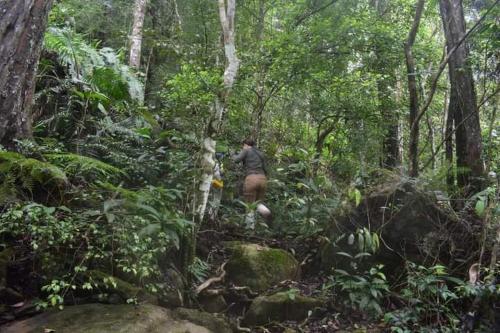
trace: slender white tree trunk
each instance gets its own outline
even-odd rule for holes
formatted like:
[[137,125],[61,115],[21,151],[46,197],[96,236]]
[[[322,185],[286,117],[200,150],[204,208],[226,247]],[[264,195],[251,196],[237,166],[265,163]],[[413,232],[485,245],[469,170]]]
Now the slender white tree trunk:
[[135,0],[135,4],[133,16],[133,23],[132,32],[130,38],[130,43],[129,64],[131,68],[139,69],[140,67],[141,54],[143,31],[145,13],[147,5],[147,0]]
[[177,26],[180,31],[182,31],[182,21],[181,16],[180,16],[178,7],[177,0],[173,0],[174,9],[177,22]]
[[239,68],[239,60],[236,54],[234,20],[236,7],[235,0],[218,0],[219,16],[223,34],[224,51],[226,59],[226,64],[224,74],[224,88],[214,103],[214,107],[212,113],[206,132],[202,147],[202,156],[201,165],[202,173],[198,190],[198,199],[196,203],[195,214],[199,222],[202,221],[205,213],[211,185],[215,163],[214,158],[216,143],[216,138],[219,133],[222,121],[226,112],[228,104],[228,100]]

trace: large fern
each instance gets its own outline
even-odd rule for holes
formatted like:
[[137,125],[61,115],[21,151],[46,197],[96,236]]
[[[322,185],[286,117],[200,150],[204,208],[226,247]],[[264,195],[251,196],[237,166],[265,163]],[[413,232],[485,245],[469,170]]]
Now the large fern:
[[21,154],[13,152],[4,151],[0,151],[0,173],[2,176],[2,186],[12,186],[14,183],[22,189],[32,192],[36,183],[42,186],[52,185],[50,186],[60,186],[66,184],[68,180],[65,172],[55,165],[46,162],[31,158],[28,158]]
[[98,49],[97,45],[93,45],[85,41],[83,36],[68,28],[64,28],[50,27],[45,34],[44,45],[46,50],[57,53],[60,62],[67,66],[72,79],[76,83],[80,82],[89,85],[95,90],[100,92],[116,100],[120,100],[124,97],[130,98],[138,101],[142,103],[143,97],[143,85],[130,68],[122,63],[118,54],[112,48],[106,48]]
[[111,176],[124,175],[126,174],[120,169],[97,159],[86,156],[70,153],[54,153],[52,154],[44,154],[45,158],[52,163],[62,168],[69,175],[75,176],[79,175],[88,176],[92,176],[99,179]]

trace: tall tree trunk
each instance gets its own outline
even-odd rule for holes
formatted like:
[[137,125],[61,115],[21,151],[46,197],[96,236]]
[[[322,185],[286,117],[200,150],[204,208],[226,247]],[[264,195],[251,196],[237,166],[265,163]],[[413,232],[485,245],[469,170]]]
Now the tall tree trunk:
[[326,128],[322,129],[323,121],[321,121],[317,129],[317,135],[315,145],[315,151],[313,164],[312,169],[312,176],[316,176],[320,166],[320,162],[326,138],[333,132],[336,126],[337,122],[336,120],[333,124],[328,125]]
[[446,184],[450,190],[454,184],[455,180],[453,169],[453,139],[452,134],[454,130],[454,117],[449,107],[448,97],[445,95],[444,117],[444,121],[442,135],[445,145],[445,163],[447,170]]
[[454,130],[454,117],[452,113],[450,113],[450,109],[448,106],[448,114],[446,122],[445,132],[444,136],[445,140],[445,155],[447,167],[448,168],[447,175],[447,186],[451,189],[455,182],[455,178],[453,164],[453,157],[454,159],[453,152],[454,152],[453,145],[453,139],[452,134]]
[[[382,149],[383,147],[383,152],[382,167],[389,169],[396,169],[400,164],[401,159],[399,145],[399,116],[391,101],[392,98],[391,87],[394,83],[392,79],[379,79],[377,83],[377,93],[382,116],[386,125]],[[382,72],[384,66],[380,64],[380,71]],[[378,58],[383,58],[382,56],[378,56]]]
[[[253,136],[257,143],[260,144],[262,124],[265,107],[265,79],[267,68],[260,62],[257,66],[256,79],[256,87],[255,91],[256,99],[254,106],[254,119],[255,117],[253,132]],[[256,47],[258,47],[261,53],[263,50],[263,44],[265,28],[266,0],[258,0],[258,14],[255,34],[256,42]]]
[[5,0],[0,2],[0,144],[12,149],[14,139],[30,137],[32,133],[31,112],[35,87],[36,72],[42,46],[43,36],[47,23],[47,19],[53,0]]
[[146,9],[147,5],[147,0],[135,0],[135,3],[133,15],[133,24],[130,39],[129,66],[133,68],[138,69],[140,68],[141,60],[141,55],[143,34],[143,30],[145,14]]
[[491,165],[493,161],[493,145],[492,141],[493,137],[493,131],[495,127],[495,122],[498,122],[497,114],[498,108],[498,99],[499,101],[498,94],[494,97],[493,102],[493,108],[491,116],[489,123],[487,141],[488,144],[486,154],[486,172],[484,173],[489,173],[491,168]]
[[193,263],[195,254],[197,231],[204,218],[205,214],[214,173],[215,162],[214,158],[216,146],[216,139],[220,131],[223,119],[228,107],[229,98],[239,67],[240,62],[236,54],[235,39],[235,30],[234,21],[236,6],[235,0],[218,0],[219,16],[223,34],[223,40],[224,52],[226,59],[226,64],[223,78],[224,86],[221,92],[214,102],[205,132],[200,154],[201,155],[200,164],[201,173],[200,178],[197,182],[197,189],[194,194],[193,213],[194,224],[186,238],[188,244],[185,245],[183,256],[183,271],[188,278],[188,267]]
[[417,85],[415,60],[412,51],[412,49],[418,30],[425,3],[425,0],[418,0],[414,20],[404,47],[407,71],[408,88],[409,92],[409,123],[410,127],[409,150],[409,161],[410,165],[409,170],[409,175],[412,177],[418,177],[418,162],[419,126],[417,119],[419,108]]
[[463,9],[461,0],[440,0],[440,9],[446,40],[448,52],[456,47],[455,51],[449,59],[449,74],[451,90],[449,109],[450,115],[453,115],[456,129],[455,136],[457,169],[458,173],[457,178],[458,185],[466,189],[466,193],[469,194],[482,188],[482,178],[484,174],[484,166],[482,158],[482,143],[478,111],[474,83],[471,69],[467,63],[469,56],[468,48],[466,42],[460,43],[466,34],[466,30]]
[[436,170],[436,159],[435,142],[434,138],[435,136],[435,132],[432,121],[431,117],[427,114],[426,115],[426,121],[428,129],[428,138],[430,146],[431,153],[432,159],[431,157],[432,162],[431,166],[432,170]]
[[[388,79],[379,79],[377,82],[377,89],[379,105],[385,126],[385,132],[382,144],[382,152],[383,156],[381,163],[384,168],[393,169],[399,166],[401,159],[399,145],[399,115],[393,106],[391,101],[393,98],[391,90],[395,83],[392,77]],[[383,63],[386,57],[376,47],[375,50],[377,61],[377,71],[381,74],[386,74],[386,65]],[[387,1],[374,0],[370,3],[375,9],[382,20],[387,6]]]
[[226,59],[226,65],[224,73],[224,87],[219,97],[214,104],[214,108],[205,135],[205,139],[203,140],[201,166],[202,173],[198,191],[198,199],[196,203],[195,214],[199,222],[202,222],[205,212],[211,184],[213,178],[214,158],[216,143],[216,138],[220,131],[221,124],[224,116],[227,110],[230,94],[239,68],[239,60],[236,53],[234,20],[235,12],[235,0],[227,0],[227,7],[226,0],[218,0],[220,21],[223,32],[224,51]]

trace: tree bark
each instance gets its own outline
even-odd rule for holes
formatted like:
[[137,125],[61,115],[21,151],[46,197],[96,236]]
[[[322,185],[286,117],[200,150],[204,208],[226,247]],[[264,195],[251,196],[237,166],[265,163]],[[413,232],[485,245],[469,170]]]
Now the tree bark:
[[[256,88],[255,92],[256,96],[256,100],[254,109],[255,119],[254,127],[253,132],[253,136],[258,145],[260,142],[263,116],[265,108],[265,76],[267,69],[265,65],[260,63],[257,65],[256,82]],[[263,51],[263,47],[262,43],[264,39],[265,25],[265,19],[266,11],[265,0],[259,0],[258,5],[258,14],[256,28],[256,47],[258,47],[261,53]]]
[[412,53],[412,49],[418,30],[425,3],[425,0],[419,0],[417,4],[414,20],[406,42],[405,41],[404,49],[406,62],[409,97],[409,122],[411,130],[410,129],[409,148],[409,160],[410,164],[409,173],[411,177],[418,177],[418,161],[419,127],[417,119],[419,108],[417,85],[415,60]]
[[432,157],[432,163],[431,167],[433,171],[434,170],[436,169],[436,163],[435,142],[434,137],[435,139],[435,132],[432,121],[431,117],[427,114],[426,115],[426,121],[428,129],[428,139]]
[[316,176],[319,169],[321,157],[323,151],[324,145],[326,139],[334,130],[337,124],[337,120],[333,123],[322,129],[323,122],[327,119],[325,117],[319,124],[317,128],[317,135],[315,145],[315,151],[312,172],[313,176]]
[[493,137],[493,131],[495,126],[495,122],[499,120],[497,119],[498,103],[498,95],[496,95],[494,100],[493,103],[493,108],[492,113],[489,124],[487,140],[488,143],[486,155],[487,155],[486,169],[486,173],[489,173],[493,159],[493,145],[492,141]]
[[220,131],[223,119],[228,107],[228,101],[239,67],[239,60],[236,53],[235,40],[235,30],[234,21],[236,6],[235,0],[218,0],[219,16],[220,22],[222,27],[224,52],[226,59],[226,64],[223,78],[224,86],[217,99],[216,98],[208,120],[200,152],[201,157],[199,164],[201,171],[200,178],[196,180],[196,184],[197,188],[193,197],[194,201],[192,206],[193,212],[193,219],[194,225],[184,239],[186,243],[183,247],[183,271],[185,276],[189,279],[188,268],[194,261],[196,249],[196,244],[197,230],[204,219],[214,173],[215,162],[214,158],[216,146],[216,139]]
[[44,32],[46,28],[48,14],[52,5],[52,0],[5,0],[0,2],[0,144],[8,148],[14,148],[14,139],[32,137],[32,127],[31,110],[35,87],[36,72],[42,46]]
[[[400,138],[399,117],[395,110],[382,106],[383,110],[382,111],[385,120],[389,122],[387,126],[386,132],[384,137],[383,146],[383,153],[384,157],[383,164],[384,168],[393,169],[397,168],[400,164],[401,158],[400,154],[399,139]],[[382,88],[382,89],[382,94],[388,90]],[[386,103],[381,103],[383,105]]]
[[455,48],[455,52],[451,55],[448,62],[451,91],[449,107],[449,114],[453,116],[456,129],[455,135],[457,172],[457,181],[459,186],[465,188],[467,195],[482,188],[482,178],[484,174],[484,166],[482,158],[482,142],[475,88],[471,69],[468,64],[469,52],[466,42],[461,43],[466,34],[466,30],[463,9],[461,0],[439,0],[440,8],[448,52]]
[[198,198],[196,204],[195,215],[200,223],[202,221],[205,213],[213,175],[213,170],[215,165],[214,156],[216,144],[216,138],[219,132],[223,118],[228,106],[228,101],[239,67],[239,60],[236,53],[235,40],[235,29],[234,22],[236,6],[235,0],[227,0],[227,7],[226,0],[218,0],[220,22],[222,27],[223,35],[224,51],[226,59],[226,64],[223,79],[224,87],[218,99],[215,101],[213,110],[203,142],[201,164],[202,174],[198,189]]
[[445,143],[445,159],[447,170],[447,185],[450,190],[453,187],[455,180],[453,169],[453,142],[452,133],[454,130],[454,120],[453,122],[454,117],[452,113],[450,113],[449,103],[445,103],[445,120],[444,127],[443,136]]
[[135,0],[135,3],[133,15],[133,23],[132,30],[130,38],[130,43],[129,64],[131,68],[139,69],[141,62],[141,55],[142,47],[143,31],[144,21],[147,4],[147,0]]
[[[396,169],[400,164],[401,159],[399,145],[400,130],[399,125],[399,114],[392,104],[391,100],[393,99],[391,88],[397,83],[392,76],[389,78],[381,78],[377,80],[377,90],[379,106],[384,123],[384,136],[382,144],[382,156],[381,163],[382,167],[389,169]],[[376,63],[375,67],[377,72],[382,75],[387,73],[387,66],[384,62],[386,58],[379,47],[375,46]],[[384,15],[386,11],[387,5],[386,1],[373,0],[370,3],[372,7],[376,10],[380,18],[384,20]]]

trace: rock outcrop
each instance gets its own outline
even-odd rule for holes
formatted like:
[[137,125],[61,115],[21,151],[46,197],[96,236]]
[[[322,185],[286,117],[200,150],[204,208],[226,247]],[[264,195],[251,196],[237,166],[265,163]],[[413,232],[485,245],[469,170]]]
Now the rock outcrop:
[[[346,216],[337,220],[332,226],[329,232],[330,239],[337,239],[342,235],[348,235],[356,232],[356,228],[366,228],[377,232],[381,239],[379,251],[364,261],[367,267],[376,263],[381,263],[385,265],[386,272],[396,272],[404,263],[403,259],[425,264],[426,259],[433,263],[436,259],[452,265],[453,255],[462,251],[472,243],[470,239],[471,234],[470,227],[454,214],[447,200],[428,191],[421,189],[412,181],[401,179],[389,183],[385,183],[383,187],[373,188],[356,209]],[[354,256],[359,252],[357,241],[348,243],[350,238],[346,237],[339,242],[325,243],[320,252],[321,267],[326,271],[333,267],[349,270],[349,260],[341,253],[349,253]]]
[[170,311],[164,308],[148,304],[135,306],[124,304],[120,305],[86,304],[87,305],[69,306],[62,311],[52,310],[26,320],[20,321],[4,327],[0,327],[0,331],[4,333],[36,333],[43,332],[70,333],[147,333],[231,333],[229,325],[219,318],[203,313],[194,313],[188,310],[189,315],[183,312]]

